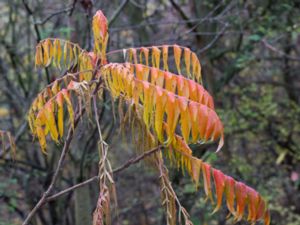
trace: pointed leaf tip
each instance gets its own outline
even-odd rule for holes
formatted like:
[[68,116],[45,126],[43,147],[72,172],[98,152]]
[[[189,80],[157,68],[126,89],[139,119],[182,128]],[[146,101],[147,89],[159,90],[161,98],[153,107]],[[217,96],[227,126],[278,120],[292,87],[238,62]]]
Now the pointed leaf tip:
[[213,174],[215,186],[216,191],[217,203],[216,207],[213,212],[213,214],[218,211],[221,206],[222,202],[222,199],[225,187],[225,176],[220,170],[214,169],[213,170]]

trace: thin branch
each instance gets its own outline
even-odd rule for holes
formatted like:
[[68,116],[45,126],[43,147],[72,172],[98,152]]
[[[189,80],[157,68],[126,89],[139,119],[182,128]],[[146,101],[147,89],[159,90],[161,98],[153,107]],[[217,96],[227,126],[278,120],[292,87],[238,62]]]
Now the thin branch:
[[228,26],[228,24],[225,24],[225,25],[222,29],[207,45],[199,50],[199,53],[202,53],[211,48],[219,39],[224,33]]
[[266,39],[264,39],[261,41],[264,46],[268,49],[274,52],[287,59],[298,61],[300,61],[300,57],[295,57],[291,56],[280,50],[276,48],[270,44],[268,43]]
[[116,10],[112,16],[109,20],[108,24],[109,26],[114,22],[121,12],[126,5],[129,1],[130,0],[124,0],[120,5],[118,9],[116,9]]
[[[125,163],[119,167],[113,170],[113,174],[116,174],[124,170],[134,164],[136,164],[145,158],[155,153],[160,150],[162,150],[162,146],[158,146],[134,158],[130,159]],[[95,176],[91,178],[75,185],[68,188],[51,196],[48,197],[44,203],[47,202],[52,201],[63,195],[72,191],[76,189],[91,183],[95,181],[98,181],[99,177],[100,176]]]
[[69,13],[69,16],[72,16],[73,13],[77,3],[77,0],[74,0],[72,4],[72,8]]
[[[35,206],[30,212],[22,224],[23,225],[27,225],[30,221],[34,215],[45,202],[50,193],[54,187],[54,185],[57,179],[67,153],[69,149],[69,147],[73,138],[73,135],[74,131],[72,127],[70,127],[68,131],[68,134],[61,154],[59,159],[58,164],[55,171],[50,184],[47,189],[43,194],[39,201],[38,202]],[[81,113],[77,113],[77,115],[74,122],[74,128],[76,127],[82,114],[82,111]]]
[[35,22],[36,25],[42,25],[44,24],[49,20],[55,16],[58,15],[65,13],[67,13],[71,11],[72,9],[73,11],[73,7],[68,7],[70,8],[66,8],[62,10],[60,10],[51,14],[47,17],[41,21]]

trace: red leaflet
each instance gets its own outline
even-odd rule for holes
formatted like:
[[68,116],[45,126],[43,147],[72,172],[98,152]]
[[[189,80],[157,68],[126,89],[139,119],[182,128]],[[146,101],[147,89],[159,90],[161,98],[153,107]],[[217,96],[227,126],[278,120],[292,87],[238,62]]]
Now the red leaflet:
[[204,185],[205,192],[207,196],[207,198],[208,196],[213,203],[213,201],[211,187],[211,175],[210,171],[211,167],[210,165],[206,163],[202,163],[202,169],[203,173]]
[[248,194],[248,217],[247,219],[252,222],[254,222],[256,221],[256,217],[258,210],[257,212],[259,205],[259,196],[257,192],[253,189],[249,187],[247,188]]
[[225,187],[225,175],[220,171],[216,169],[213,169],[213,174],[215,186],[217,199],[217,205],[213,212],[214,213],[218,211],[221,206],[222,202],[222,198]]
[[199,123],[199,131],[200,137],[203,141],[205,139],[205,135],[207,126],[207,123],[209,119],[208,114],[208,108],[206,106],[202,105],[201,104],[198,111]]
[[244,214],[245,204],[246,206],[247,194],[247,186],[244,184],[240,182],[237,182],[235,186],[236,198],[236,216],[235,216],[237,221],[241,220]]

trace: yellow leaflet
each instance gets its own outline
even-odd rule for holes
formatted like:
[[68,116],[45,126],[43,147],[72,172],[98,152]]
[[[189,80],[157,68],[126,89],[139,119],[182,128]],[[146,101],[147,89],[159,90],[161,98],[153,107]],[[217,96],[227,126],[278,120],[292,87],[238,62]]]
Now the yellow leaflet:
[[53,45],[53,61],[52,62],[55,67],[58,65],[56,65],[57,63],[57,39],[55,39]]
[[37,106],[37,110],[41,109],[44,105],[44,102],[42,94],[41,93],[38,95]]
[[178,73],[179,74],[181,74],[180,64],[181,60],[181,55],[182,51],[180,47],[178,45],[174,45],[174,54],[175,62]]
[[51,90],[54,96],[55,95],[59,92],[59,87],[58,82],[59,81],[55,80],[53,85],[51,89]]
[[159,141],[162,143],[164,142],[163,129],[163,121],[165,108],[166,102],[166,98],[162,89],[163,88],[158,87],[157,86],[155,91],[156,93],[155,113],[155,130]]
[[105,37],[105,38],[102,43],[101,59],[101,65],[103,65],[107,64],[106,55],[106,50],[109,36],[108,33]]
[[189,113],[188,107],[188,103],[187,99],[183,97],[179,97],[178,100],[178,102],[180,110],[180,117],[181,129],[182,135],[184,139],[187,143],[189,142],[189,138],[191,129],[191,119]]
[[70,65],[69,65],[70,67],[72,62],[73,64],[74,55],[72,46],[69,42],[68,45],[69,57],[69,61]]
[[92,70],[88,72],[86,72],[86,76],[85,77],[86,81],[90,81],[92,79],[93,73],[94,72],[90,72],[93,70],[93,66],[90,58],[86,56],[85,57],[87,61],[86,66],[87,66],[87,70]]
[[132,48],[131,48],[129,50],[129,62],[136,64],[137,64],[137,56],[136,49]]
[[158,76],[156,80],[156,84],[155,85],[160,87],[163,88],[164,80],[164,72],[159,70],[158,71]]
[[119,92],[119,87],[118,85],[117,78],[119,75],[118,69],[117,68],[113,68],[111,71],[111,82],[112,80],[111,87],[112,93],[114,97],[118,97],[117,96]]
[[61,93],[62,93],[65,100],[67,104],[67,108],[69,115],[70,123],[73,129],[74,129],[74,113],[73,108],[69,95],[68,91],[66,89],[62,89]]
[[58,125],[58,129],[60,137],[61,138],[62,138],[64,130],[64,126],[63,121],[64,123],[64,118],[63,101],[63,96],[61,92],[57,94],[56,100],[58,107],[57,117]]
[[162,49],[163,53],[162,52],[163,56],[163,66],[164,70],[169,71],[168,64],[168,46],[166,45],[164,45]]
[[124,81],[126,78],[126,72],[125,68],[120,68],[120,74],[121,75],[117,76],[116,80],[117,78],[118,88],[119,86],[119,91],[124,93],[125,89],[124,88]]
[[36,129],[37,133],[36,131],[38,139],[43,153],[46,153],[46,140],[44,131],[42,127],[37,127]]
[[190,79],[191,76],[190,65],[191,61],[190,63],[191,58],[190,60],[191,56],[191,52],[189,48],[184,48],[184,57],[186,68],[187,75]]
[[143,79],[144,81],[148,81],[149,73],[150,71],[148,67],[143,66]]
[[168,93],[167,100],[166,108],[167,120],[168,130],[167,128],[168,136],[167,144],[169,144],[172,140],[174,136],[175,130],[177,123],[179,115],[179,109],[178,105],[177,100],[173,93]]
[[31,131],[34,136],[36,132],[35,131],[34,121],[35,117],[34,112],[31,110],[30,110],[28,115],[27,118],[29,125]]
[[56,59],[57,65],[59,68],[60,70],[61,68],[61,61],[62,53],[61,44],[59,40],[55,40],[57,41],[56,44]]
[[54,56],[54,48],[51,40],[48,41],[49,49],[49,57],[52,59]]
[[201,70],[201,66],[197,56],[195,53],[192,53],[192,68],[193,78],[197,80],[200,83],[202,83]]
[[143,80],[143,68],[142,64],[136,64],[135,66],[136,76],[138,80]]
[[64,44],[63,55],[63,61],[65,66],[67,66],[67,47],[68,47],[67,43]]
[[48,66],[49,54],[49,47],[47,43],[47,41],[45,41],[42,43],[43,51],[43,66],[46,66],[44,67]]
[[199,159],[193,157],[191,160],[191,168],[192,166],[191,170],[192,178],[195,183],[195,184],[197,188],[199,184],[199,180],[201,169],[202,161]]
[[54,106],[50,100],[45,106],[44,110],[45,110],[44,114],[45,114],[46,121],[46,125],[48,126],[50,133],[51,136],[54,141],[58,142],[58,133],[55,120],[54,113]]
[[142,52],[144,54],[145,60],[145,65],[148,66],[149,64],[149,49],[147,48],[142,47],[141,49],[140,58],[140,63],[143,63],[142,58]]
[[160,66],[160,56],[161,52],[158,48],[154,46],[153,48],[152,46],[152,63],[153,67],[159,68]]
[[143,102],[143,97],[141,93],[142,93],[143,88],[141,84],[142,83],[137,82],[133,82],[132,85],[133,101],[135,105],[138,105],[139,103],[139,99],[141,99],[142,104]]
[[45,42],[44,40],[43,46],[44,52],[44,66],[46,66],[46,67],[50,65],[53,54],[53,48],[52,43],[48,38]]
[[144,90],[144,109],[143,118],[147,128],[149,129],[150,127],[152,111],[153,111],[153,104],[154,100],[153,91],[153,87],[148,85],[150,84],[147,82],[143,82]]
[[165,85],[165,89],[173,93],[175,93],[177,81],[176,76],[174,76],[170,73],[168,72],[164,72]]
[[42,64],[42,57],[43,59],[42,55],[42,51],[40,43],[39,46],[38,44],[36,48],[35,61],[35,66],[38,66]]
[[79,50],[77,50],[77,48],[75,44],[72,50],[74,54],[74,65],[78,64],[78,60]]

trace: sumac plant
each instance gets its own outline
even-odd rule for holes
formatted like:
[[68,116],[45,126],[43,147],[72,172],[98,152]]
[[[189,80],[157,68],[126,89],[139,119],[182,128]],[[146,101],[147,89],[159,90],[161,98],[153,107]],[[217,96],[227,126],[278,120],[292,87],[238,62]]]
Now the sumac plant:
[[[159,174],[162,205],[165,209],[167,224],[192,224],[189,214],[180,203],[172,187],[168,177],[168,172],[164,162],[169,161],[168,165],[182,168],[191,178],[197,187],[204,187],[204,191],[207,198],[215,207],[214,212],[218,211],[224,200],[229,211],[235,221],[246,220],[253,224],[261,220],[267,225],[271,222],[266,202],[257,191],[214,168],[209,164],[194,156],[189,144],[201,144],[211,142],[218,142],[217,152],[222,148],[224,138],[222,122],[215,111],[213,97],[202,87],[201,67],[198,57],[191,49],[177,45],[166,45],[125,49],[106,52],[109,35],[107,19],[99,9],[93,17],[92,27],[94,38],[93,52],[88,52],[71,42],[55,38],[49,38],[41,41],[36,47],[35,66],[47,67],[51,65],[62,71],[67,71],[64,75],[45,87],[37,96],[33,102],[28,114],[28,120],[32,133],[39,141],[42,151],[46,153],[47,149],[47,142],[50,138],[57,143],[65,143],[64,148],[69,145],[74,131],[83,114],[87,114],[90,120],[94,120],[98,127],[99,139],[99,196],[96,208],[93,215],[93,224],[97,225],[110,223],[111,202],[114,198],[114,184],[111,167],[107,155],[109,147],[102,138],[98,115],[97,104],[102,101],[101,92],[109,92],[113,100],[119,102],[118,110],[114,110],[119,114],[121,128],[139,129],[138,135],[143,147],[143,154],[147,153],[149,165],[156,169]],[[111,62],[117,56],[123,60],[116,62]],[[46,191],[44,199],[50,194]],[[68,125],[68,133],[64,130]]]

